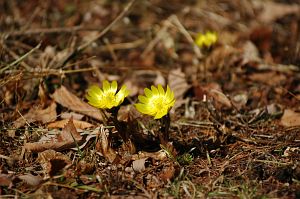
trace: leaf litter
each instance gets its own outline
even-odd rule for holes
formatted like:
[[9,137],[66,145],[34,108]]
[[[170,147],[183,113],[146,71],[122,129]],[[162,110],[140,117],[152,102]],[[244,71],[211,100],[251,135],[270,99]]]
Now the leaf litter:
[[[109,198],[131,197],[138,198],[300,198],[300,188],[300,129],[299,116],[300,110],[299,41],[299,1],[242,1],[172,1],[143,1],[129,0],[122,2],[63,1],[43,4],[33,1],[10,3],[6,1],[0,3],[1,27],[0,98],[1,135],[0,140],[0,195],[6,197],[23,198]],[[141,115],[132,107],[145,87],[169,84],[175,95],[176,103],[170,113],[171,122],[168,142],[160,138],[163,123]],[[118,81],[119,85],[126,84],[131,93],[121,106],[118,117],[122,128],[123,138],[119,133],[120,127],[116,127],[100,110],[90,106],[85,100],[86,90],[90,85],[99,84],[105,79]],[[193,42],[197,35],[209,31],[217,31],[218,41],[213,46],[201,49]]]

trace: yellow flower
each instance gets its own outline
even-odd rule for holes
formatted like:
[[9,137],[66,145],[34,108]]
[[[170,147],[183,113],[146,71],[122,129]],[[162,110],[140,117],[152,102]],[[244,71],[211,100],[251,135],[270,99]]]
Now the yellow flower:
[[199,46],[201,49],[204,46],[209,47],[216,43],[218,39],[217,33],[215,32],[211,32],[209,31],[204,34],[199,33],[196,38],[195,40],[195,44]]
[[88,89],[86,98],[88,99],[88,103],[93,106],[102,109],[111,109],[112,107],[116,107],[120,105],[124,100],[125,97],[129,95],[129,91],[127,89],[125,85],[124,84],[118,92],[117,93],[117,88],[118,86],[116,81],[114,81],[110,84],[108,81],[104,80],[102,84],[103,88],[102,89],[95,85],[92,86]]
[[140,103],[135,104],[135,106],[139,112],[149,115],[154,116],[154,119],[159,119],[166,115],[171,108],[174,104],[175,103],[174,94],[170,89],[168,85],[167,88],[166,93],[164,90],[161,85],[158,85],[157,89],[155,86],[151,86],[151,90],[147,88],[144,89],[145,96],[140,95],[138,98],[140,102]]

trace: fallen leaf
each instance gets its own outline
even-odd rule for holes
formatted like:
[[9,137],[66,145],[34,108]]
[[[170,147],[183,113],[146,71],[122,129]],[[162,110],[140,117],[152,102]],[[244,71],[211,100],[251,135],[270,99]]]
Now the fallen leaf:
[[[56,103],[54,102],[52,102],[50,106],[45,109],[40,109],[34,108],[30,109],[28,113],[22,116],[15,121],[12,126],[13,129],[17,129],[23,126],[28,123],[38,122],[42,122],[43,124],[48,123],[53,121],[57,118],[56,107]],[[13,138],[15,134],[15,130],[10,130],[9,132],[9,136]]]
[[55,120],[57,116],[56,109],[56,104],[54,101],[50,106],[45,109],[37,109],[33,108],[26,114],[19,118],[13,123],[13,127],[15,128],[19,128],[23,126],[27,123],[31,123],[34,122],[39,121],[45,124],[46,123],[50,122]]
[[169,165],[163,168],[163,169],[159,175],[160,178],[164,181],[168,181],[172,179],[174,177],[175,173],[175,169],[173,165],[171,165],[173,164]]
[[280,73],[274,71],[270,71],[270,72],[259,73],[255,73],[248,76],[249,79],[256,82],[262,83],[273,86],[282,84],[284,82],[287,80],[287,77],[284,75]]
[[227,70],[228,66],[231,66],[239,60],[240,60],[241,55],[241,51],[240,50],[228,45],[224,45],[216,48],[205,58],[205,66],[208,71],[222,71]]
[[0,174],[0,186],[8,186],[12,185],[12,181],[11,176],[10,176],[7,174]]
[[171,90],[174,92],[174,96],[176,100],[173,111],[174,110],[183,104],[181,103],[184,103],[182,99],[184,94],[190,87],[187,82],[186,79],[185,74],[178,68],[179,69],[172,70],[169,72],[168,79],[168,85],[169,85]]
[[51,97],[58,103],[67,108],[68,108],[73,111],[78,112],[91,117],[100,121],[102,121],[102,116],[99,109],[93,107],[79,99],[78,97],[70,92],[63,86],[62,86],[54,92]]
[[83,120],[81,119],[85,116],[84,115],[73,112],[64,112],[60,114],[60,117],[63,119],[70,119],[72,116],[74,120]]
[[239,110],[244,107],[245,107],[247,102],[248,102],[248,94],[245,92],[241,92],[236,94],[232,97],[232,102],[237,109]]
[[103,126],[100,129],[100,133],[99,138],[96,144],[96,148],[98,152],[99,152],[106,158],[107,158],[110,163],[112,163],[116,160],[117,156],[117,153],[112,149],[110,145],[110,141],[108,139],[107,130],[104,129]]
[[160,150],[156,152],[140,152],[137,154],[132,155],[131,158],[133,160],[146,159],[151,158],[158,161],[163,161],[167,159],[168,158],[167,154],[165,150]]
[[295,4],[288,4],[278,3],[270,1],[260,1],[256,2],[261,4],[259,5],[263,7],[263,10],[258,17],[259,20],[265,23],[269,23],[274,21],[277,19],[289,14],[296,13],[294,14],[299,13],[300,9],[299,5]]
[[221,91],[214,89],[212,89],[208,91],[208,95],[213,98],[215,102],[221,105],[221,107],[231,108],[232,106],[231,102],[227,96]]
[[[77,129],[84,129],[89,128],[94,126],[93,124],[83,121],[79,121],[74,119],[73,121],[74,125],[76,128]],[[50,123],[49,123],[47,127],[50,128],[62,128],[68,123],[69,119],[65,119],[63,120],[57,121]]]
[[300,113],[294,112],[293,110],[287,109],[284,111],[283,117],[282,115],[281,119],[280,124],[287,127],[296,126],[300,126]]
[[141,172],[145,170],[145,163],[148,158],[141,158],[143,159],[134,160],[132,163],[132,167],[135,172]]
[[243,54],[242,55],[242,61],[241,65],[244,65],[249,62],[254,62],[259,61],[261,60],[259,56],[259,51],[253,42],[249,41],[247,41],[242,47]]
[[203,91],[207,96],[207,97],[213,101],[217,109],[218,108],[231,108],[232,106],[230,99],[223,93],[220,85],[216,83],[210,83],[208,84],[201,87],[203,88],[201,88]]
[[72,163],[69,157],[59,152],[57,152],[53,150],[47,150],[38,154],[38,156],[37,160],[40,164],[42,166],[43,170],[46,175],[53,176],[59,174],[64,168]]
[[25,143],[24,148],[29,151],[34,152],[40,152],[44,151],[48,149],[52,149],[58,151],[60,151],[71,148],[81,143],[82,139],[82,137],[77,131],[75,126],[74,126],[72,118],[71,118],[67,124],[66,124],[61,133],[57,135],[52,139],[44,141],[45,140],[41,141],[32,143]]
[[18,176],[19,180],[20,179],[27,184],[31,186],[38,186],[42,181],[42,177],[40,176],[35,176],[31,174],[26,174]]
[[93,138],[96,138],[99,133],[99,131],[100,127],[97,127],[97,128],[92,131],[93,132],[88,132],[86,138],[85,137],[85,142],[83,143],[78,147],[73,148],[71,149],[77,151],[79,148],[80,150],[84,148],[89,141]]
[[95,168],[95,164],[91,162],[86,162],[85,160],[81,160],[76,166],[76,173],[77,171],[78,175],[82,175],[91,174],[94,172]]

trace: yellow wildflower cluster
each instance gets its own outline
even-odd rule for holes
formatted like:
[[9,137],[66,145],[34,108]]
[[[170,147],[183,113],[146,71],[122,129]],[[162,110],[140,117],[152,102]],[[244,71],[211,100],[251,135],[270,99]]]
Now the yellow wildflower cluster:
[[204,34],[199,33],[196,37],[195,42],[195,44],[201,48],[205,46],[206,47],[208,48],[216,43],[218,39],[217,33],[215,32],[211,32],[209,31]]
[[[161,85],[157,85],[159,87],[151,86],[151,90],[147,88],[144,89],[145,96],[138,96],[139,102],[135,106],[139,112],[149,115],[154,117],[154,119],[159,119],[166,115],[174,104],[175,102],[174,94],[167,85],[166,93]],[[124,84],[117,93],[117,88],[118,86],[116,80],[111,83],[107,81],[103,81],[103,88],[96,86],[92,86],[88,89],[86,98],[88,99],[88,103],[93,106],[102,109],[110,109],[119,106],[124,100],[128,96],[129,92]]]

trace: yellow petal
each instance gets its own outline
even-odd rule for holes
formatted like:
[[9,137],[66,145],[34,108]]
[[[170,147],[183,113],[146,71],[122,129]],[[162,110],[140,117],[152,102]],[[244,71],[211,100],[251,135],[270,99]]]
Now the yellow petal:
[[97,86],[94,85],[92,86],[88,89],[88,94],[91,95],[102,95],[103,93],[101,89]]
[[149,98],[151,98],[153,95],[152,91],[150,89],[146,88],[144,90],[145,95]]
[[158,90],[160,95],[165,95],[165,92],[162,86],[159,84],[158,86]]
[[117,104],[119,104],[115,106],[117,106],[125,100],[123,99],[129,95],[129,91],[127,89],[125,85],[122,86],[122,87],[116,95],[115,99]]
[[105,93],[110,90],[111,87],[109,82],[106,80],[104,80],[103,83],[103,92]]
[[151,88],[153,95],[159,95],[159,91],[158,90],[155,86],[151,86]]
[[144,114],[148,114],[148,110],[146,106],[143,104],[137,103],[139,104],[135,104],[136,109],[140,112]]
[[149,101],[149,99],[147,97],[140,95],[139,94],[138,98],[141,103],[147,104]]
[[117,82],[115,81],[114,80],[111,84],[111,91],[115,93],[116,93],[117,89]]
[[91,96],[87,96],[85,97],[89,100],[88,103],[93,106],[99,108],[103,108],[103,104],[100,102],[102,101],[96,100],[95,99],[90,97]]
[[171,91],[169,86],[167,84],[167,89],[165,95],[166,98],[169,98],[170,96]]
[[163,116],[167,114],[167,110],[162,110],[158,112],[157,113],[154,118],[155,119],[159,119],[163,117]]

